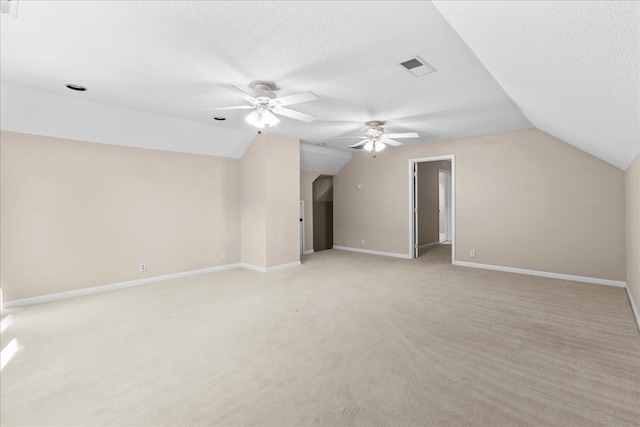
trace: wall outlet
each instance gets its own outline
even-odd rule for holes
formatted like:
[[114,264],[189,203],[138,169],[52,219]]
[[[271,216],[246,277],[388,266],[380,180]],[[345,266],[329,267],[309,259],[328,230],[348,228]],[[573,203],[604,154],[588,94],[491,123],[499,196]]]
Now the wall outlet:
[[142,272],[146,272],[147,270],[146,263],[140,263],[139,266],[139,271]]
[[227,253],[226,251],[222,251],[221,254],[221,259],[223,260],[227,259]]
[[365,245],[365,240],[363,240],[365,239],[361,240],[361,245]]
[[472,258],[475,258],[476,254],[475,250],[473,249],[472,248],[469,252],[469,256]]

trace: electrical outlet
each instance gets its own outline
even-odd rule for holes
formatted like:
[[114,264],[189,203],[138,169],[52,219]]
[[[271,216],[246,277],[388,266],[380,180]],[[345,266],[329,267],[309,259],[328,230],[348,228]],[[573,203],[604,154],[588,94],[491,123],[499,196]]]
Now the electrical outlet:
[[472,258],[475,258],[476,254],[475,250],[473,249],[472,248],[469,252],[469,256]]
[[222,251],[221,254],[221,259],[223,260],[227,259],[227,253],[226,251]]
[[146,263],[140,263],[139,267],[139,271],[142,272],[146,272],[147,270]]
[[361,245],[365,245],[365,240],[363,240],[365,239],[361,240]]

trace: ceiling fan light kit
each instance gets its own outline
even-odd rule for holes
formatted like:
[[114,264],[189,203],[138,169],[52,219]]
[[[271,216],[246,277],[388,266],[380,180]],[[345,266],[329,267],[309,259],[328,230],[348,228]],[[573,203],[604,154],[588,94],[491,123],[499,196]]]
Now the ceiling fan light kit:
[[[274,92],[276,86],[273,82],[257,81],[250,84],[253,90],[250,94],[235,86],[228,86],[228,88],[244,99],[248,101],[249,105],[245,105],[217,108],[212,109],[217,110],[247,109],[252,111],[245,118],[246,122],[259,129],[263,129],[267,126],[276,126],[281,120],[275,115],[280,115],[310,123],[317,117],[302,112],[289,109],[283,106],[312,101],[319,98],[311,92],[303,92],[278,98]],[[376,157],[376,153],[383,151],[387,145],[398,146],[403,143],[391,138],[416,138],[420,136],[415,132],[385,134],[382,121],[370,121],[363,137],[359,142],[348,147],[354,149],[363,149],[368,152],[373,152],[373,157]]]
[[367,151],[373,151],[378,152],[382,151],[385,147],[385,145],[382,141],[368,140],[366,144],[365,144],[363,148]]
[[268,109],[260,106],[255,109],[247,116],[244,118],[247,122],[256,127],[261,129],[265,127],[265,125],[270,127],[276,125],[280,120]]
[[413,132],[390,134],[384,134],[384,128],[380,125],[383,123],[376,121],[372,121],[366,124],[370,127],[366,131],[364,137],[359,137],[363,140],[348,147],[354,149],[363,149],[369,152],[373,151],[373,155],[375,158],[376,153],[381,151],[387,146],[385,145],[398,146],[402,144],[402,143],[391,138],[417,138],[419,137],[418,133]]
[[251,84],[253,89],[252,93],[248,93],[234,86],[230,86],[229,89],[248,101],[250,105],[235,106],[231,107],[215,108],[212,110],[245,109],[252,109],[251,113],[245,117],[246,121],[253,126],[261,129],[267,126],[274,126],[281,121],[275,115],[280,115],[309,123],[315,120],[315,116],[286,108],[283,106],[312,101],[319,98],[311,92],[304,92],[278,98],[274,92],[276,85],[270,82],[258,81]]

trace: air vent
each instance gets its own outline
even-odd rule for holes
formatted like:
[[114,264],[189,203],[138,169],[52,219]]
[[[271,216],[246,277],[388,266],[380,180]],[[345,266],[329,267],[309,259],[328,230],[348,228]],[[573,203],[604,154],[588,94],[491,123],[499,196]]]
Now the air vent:
[[18,0],[1,0],[0,3],[0,10],[2,14],[6,14],[11,16],[14,18],[18,17],[17,16]]
[[435,69],[419,57],[415,57],[400,64],[402,67],[411,73],[416,76],[420,76],[424,75],[429,74],[436,71]]

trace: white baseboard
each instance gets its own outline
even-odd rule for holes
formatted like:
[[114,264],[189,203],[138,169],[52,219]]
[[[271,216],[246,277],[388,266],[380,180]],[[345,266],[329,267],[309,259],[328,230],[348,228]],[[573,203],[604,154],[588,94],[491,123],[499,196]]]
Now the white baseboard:
[[629,286],[626,286],[627,296],[629,300],[632,310],[636,323],[636,325],[640,331],[640,317],[638,311],[628,287]]
[[291,263],[283,264],[270,267],[263,267],[245,263],[241,263],[239,266],[243,268],[264,273],[268,272],[272,272],[286,269],[296,267],[301,265],[301,261],[297,261]]
[[589,283],[626,288],[626,282],[580,276],[565,274],[541,271],[493,265],[461,261],[454,260],[451,264],[461,266],[492,270],[515,273],[529,275],[551,278],[574,281]]
[[145,278],[105,285],[98,286],[70,291],[51,294],[11,301],[3,302],[2,309],[36,304],[78,297],[121,289],[153,283],[174,279],[221,271],[238,268],[244,268],[261,272],[269,272],[281,270],[302,265],[300,261],[274,266],[266,268],[244,263],[236,263],[183,272]]
[[411,255],[407,254],[376,251],[364,249],[348,247],[334,245],[333,248],[334,249],[349,251],[369,254],[385,256],[392,257],[408,259],[411,259]]
[[453,265],[500,271],[551,278],[581,282],[624,288],[631,306],[632,311],[636,325],[640,332],[640,317],[626,282],[572,275],[532,270],[492,265],[453,260]]
[[105,285],[51,294],[28,298],[11,301],[3,302],[2,309],[7,308],[23,306],[54,301],[116,290],[158,282],[168,280],[233,269],[241,267],[239,263],[218,266],[183,272],[145,278]]
[[313,254],[314,252],[314,250],[312,249],[308,250],[304,250],[303,255]]
[[242,268],[254,271],[261,272],[267,272],[266,267],[262,267],[251,264],[245,263],[240,263],[239,267]]
[[[2,305],[2,309],[55,301],[143,285],[157,282],[238,268],[242,268],[262,272],[272,272],[300,266],[301,262],[297,261],[291,263],[273,266],[267,268],[245,263],[237,263],[152,277],[81,289],[4,302]],[[625,288],[637,326],[640,330],[640,317],[629,290],[625,282],[548,272],[459,261],[453,260],[454,265],[485,269],[567,280],[613,286]],[[338,246],[333,246],[334,249],[401,258],[411,259],[411,255],[403,254],[368,250],[364,249]]]

